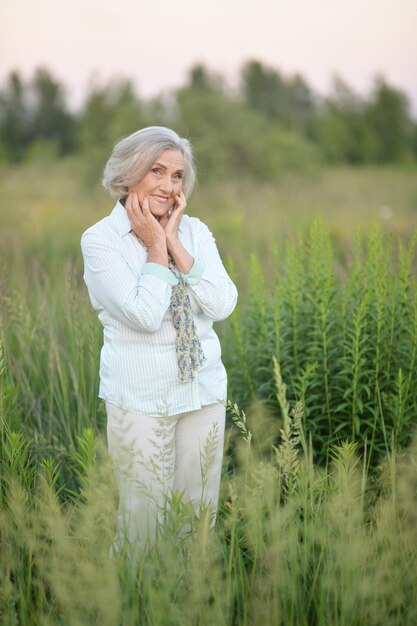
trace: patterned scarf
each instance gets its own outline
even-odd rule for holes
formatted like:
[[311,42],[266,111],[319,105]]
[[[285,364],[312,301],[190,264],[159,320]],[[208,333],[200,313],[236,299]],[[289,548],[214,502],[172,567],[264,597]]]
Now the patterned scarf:
[[[191,304],[187,289],[186,283],[177,268],[174,259],[168,255],[168,267],[175,274],[179,284],[172,286],[170,308],[173,324],[176,330],[176,352],[179,371],[177,379],[181,382],[191,382],[195,379],[195,375],[206,358],[202,349],[201,343],[198,337],[192,313]],[[148,248],[136,233],[132,232],[139,241],[147,252]]]

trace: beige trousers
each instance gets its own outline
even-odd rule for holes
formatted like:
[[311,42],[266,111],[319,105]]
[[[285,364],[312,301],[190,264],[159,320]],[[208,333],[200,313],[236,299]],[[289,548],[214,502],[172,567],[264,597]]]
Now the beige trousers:
[[174,495],[178,494],[183,502],[191,502],[194,512],[198,515],[202,506],[211,508],[212,516],[211,525],[214,526],[218,504],[224,441],[225,407],[219,403],[205,406],[198,410],[160,418],[143,416],[126,411],[106,401],[108,450],[112,458],[119,494],[119,501],[116,548],[127,541],[130,546],[141,546],[148,542],[153,545],[158,526],[165,519]]

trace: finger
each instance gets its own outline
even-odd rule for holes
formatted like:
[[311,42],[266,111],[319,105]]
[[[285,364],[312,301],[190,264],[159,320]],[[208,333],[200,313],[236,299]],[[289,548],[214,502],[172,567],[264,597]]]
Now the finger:
[[128,197],[126,201],[125,206],[132,230],[137,233],[139,233],[143,220],[143,216],[140,207],[138,196],[136,192],[131,192]]
[[131,193],[129,193],[126,200],[125,205],[124,205],[126,210],[128,213],[128,215],[131,211]]
[[148,195],[146,195],[143,200],[142,203],[142,211],[147,214],[150,213],[149,202]]
[[132,227],[135,220],[135,215],[132,209],[132,202],[131,195],[130,193],[125,203],[125,208],[130,222]]
[[137,192],[134,192],[130,195],[132,196],[131,205],[132,210],[134,214],[140,214],[140,209],[141,209]]
[[184,210],[186,206],[186,202],[185,197],[183,194],[176,196],[176,207],[174,207],[183,211]]
[[182,190],[181,190],[179,194],[177,196],[178,200],[178,204],[185,207],[186,205],[186,199],[184,194]]

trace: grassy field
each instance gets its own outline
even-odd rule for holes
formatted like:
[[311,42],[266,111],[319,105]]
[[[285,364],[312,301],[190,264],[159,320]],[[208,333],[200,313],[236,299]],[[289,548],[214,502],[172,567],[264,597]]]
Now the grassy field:
[[[349,260],[355,230],[366,231],[374,219],[380,220],[390,232],[407,238],[417,226],[417,199],[416,168],[402,169],[388,167],[359,169],[344,167],[324,170],[311,177],[285,175],[275,184],[256,184],[243,181],[234,181],[197,189],[189,202],[189,212],[204,220],[214,231],[223,254],[234,259],[238,268],[251,251],[258,252],[266,266],[269,262],[271,244],[280,245],[299,231],[305,231],[314,216],[320,213],[327,223],[341,258]],[[110,212],[113,206],[112,200],[97,183],[86,184],[82,161],[70,160],[56,164],[30,165],[20,168],[1,167],[0,172],[2,199],[0,230],[2,255],[21,250],[35,251],[39,257],[51,270],[50,253],[79,260],[79,236],[84,229]]]
[[[203,219],[212,229],[241,293],[239,307],[231,319],[218,326],[229,376],[231,404],[229,410],[218,523],[214,532],[209,529],[209,510],[198,517],[173,494],[167,502],[166,519],[154,550],[132,566],[128,551],[111,560],[107,552],[114,532],[117,495],[104,439],[105,413],[96,396],[101,330],[83,286],[79,238],[84,229],[111,211],[112,202],[98,186],[86,186],[83,163],[72,161],[0,169],[1,328],[0,383],[1,454],[0,459],[0,620],[6,625],[221,625],[414,626],[417,622],[417,449],[417,286],[416,282],[417,170],[332,168],[312,177],[286,176],[273,185],[253,185],[241,180],[198,190],[189,202],[189,212]],[[187,535],[179,533],[186,523],[192,528]]]

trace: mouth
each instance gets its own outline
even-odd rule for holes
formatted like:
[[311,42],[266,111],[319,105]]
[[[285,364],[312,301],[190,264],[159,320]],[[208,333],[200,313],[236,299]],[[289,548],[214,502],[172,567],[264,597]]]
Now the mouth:
[[165,196],[153,194],[152,195],[151,197],[155,198],[157,202],[164,205],[168,204],[169,198],[169,196]]

